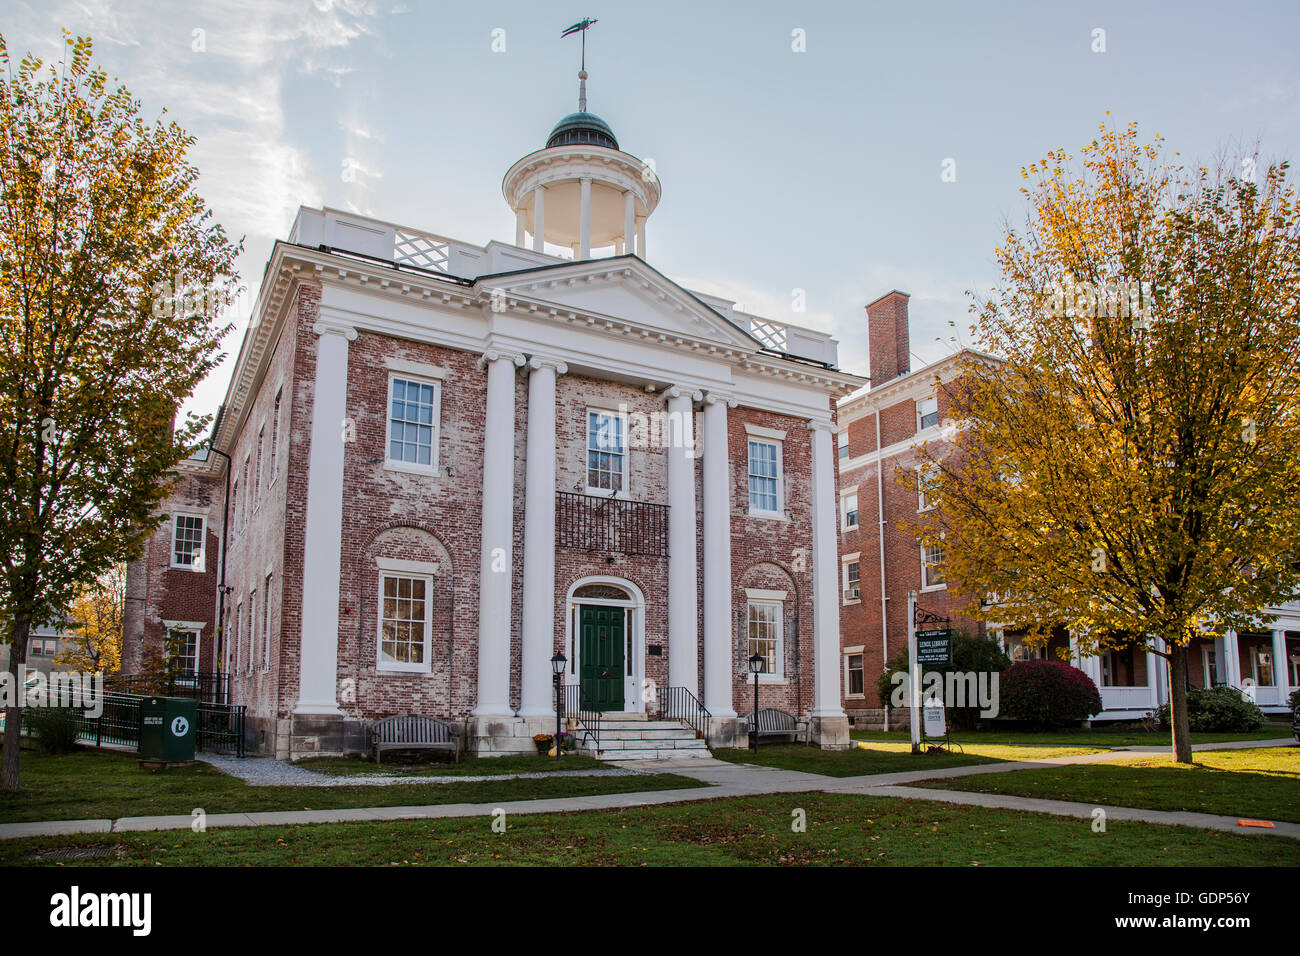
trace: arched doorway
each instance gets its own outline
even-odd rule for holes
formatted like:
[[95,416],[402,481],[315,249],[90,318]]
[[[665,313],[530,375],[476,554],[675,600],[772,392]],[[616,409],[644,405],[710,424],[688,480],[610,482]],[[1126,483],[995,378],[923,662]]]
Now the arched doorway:
[[579,684],[581,697],[587,705],[608,712],[644,712],[644,633],[645,601],[639,587],[625,579],[603,576],[591,576],[573,582],[566,597],[566,630],[565,653],[569,660],[566,684]]

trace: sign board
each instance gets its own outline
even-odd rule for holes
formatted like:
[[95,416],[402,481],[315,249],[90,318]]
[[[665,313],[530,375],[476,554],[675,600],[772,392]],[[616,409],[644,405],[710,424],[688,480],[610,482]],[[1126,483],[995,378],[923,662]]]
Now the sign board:
[[941,699],[933,698],[926,701],[923,708],[923,715],[924,733],[927,738],[941,738],[947,736],[946,723],[946,713],[944,704]]
[[947,664],[951,662],[952,635],[951,629],[947,628],[916,631],[917,649],[917,659],[919,664]]

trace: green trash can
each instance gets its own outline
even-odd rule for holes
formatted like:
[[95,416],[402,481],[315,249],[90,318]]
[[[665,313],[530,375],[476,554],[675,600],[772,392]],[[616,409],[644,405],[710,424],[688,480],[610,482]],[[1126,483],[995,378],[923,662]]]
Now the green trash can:
[[194,759],[197,734],[197,700],[181,698],[149,697],[141,700],[141,725],[139,737],[139,755],[142,760],[169,762],[190,761]]

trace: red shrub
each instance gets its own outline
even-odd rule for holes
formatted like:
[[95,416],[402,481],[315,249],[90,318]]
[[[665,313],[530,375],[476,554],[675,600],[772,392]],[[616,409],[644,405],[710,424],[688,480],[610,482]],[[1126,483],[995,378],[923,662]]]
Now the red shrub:
[[1030,660],[1015,663],[1001,674],[999,689],[1000,695],[1000,715],[1030,722],[1043,727],[1055,727],[1076,723],[1100,712],[1103,706],[1096,684],[1082,671],[1064,662],[1045,660]]

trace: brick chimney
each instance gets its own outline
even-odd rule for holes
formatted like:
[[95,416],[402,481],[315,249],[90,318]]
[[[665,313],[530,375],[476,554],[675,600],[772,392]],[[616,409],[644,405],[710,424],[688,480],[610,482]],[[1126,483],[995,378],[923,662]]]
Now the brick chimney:
[[872,387],[882,385],[910,371],[910,347],[908,309],[909,294],[894,290],[865,306],[868,316],[869,375]]

